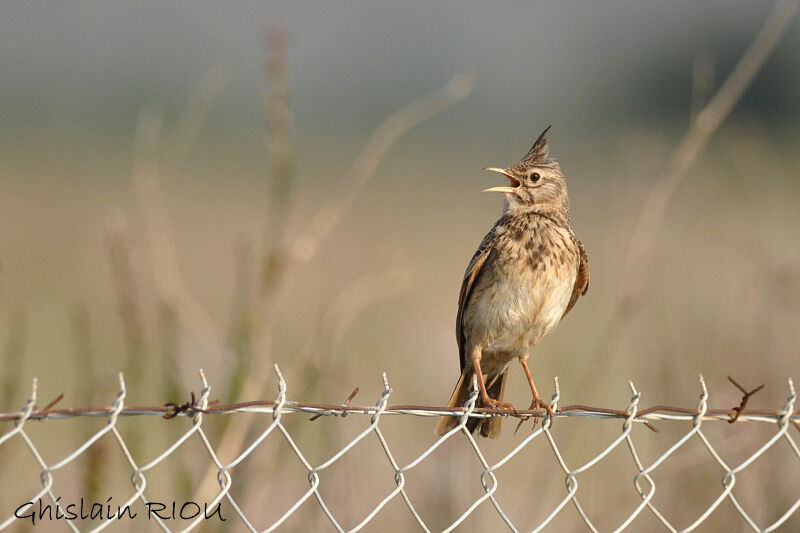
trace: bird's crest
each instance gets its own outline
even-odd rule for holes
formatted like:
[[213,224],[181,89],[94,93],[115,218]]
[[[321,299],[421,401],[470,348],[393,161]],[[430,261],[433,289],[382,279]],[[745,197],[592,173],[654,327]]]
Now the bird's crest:
[[546,135],[551,126],[548,126],[539,136],[529,151],[520,162],[526,164],[546,163],[549,149]]

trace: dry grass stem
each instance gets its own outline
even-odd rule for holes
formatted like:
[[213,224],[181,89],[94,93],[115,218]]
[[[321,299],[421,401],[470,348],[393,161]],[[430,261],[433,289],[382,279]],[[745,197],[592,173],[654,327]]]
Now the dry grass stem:
[[[419,123],[436,115],[465,98],[471,91],[476,76],[470,73],[456,75],[442,88],[428,95],[416,99],[387,118],[370,137],[339,186],[339,192],[321,208],[306,230],[290,242],[282,278],[278,283],[274,295],[262,299],[257,313],[256,332],[254,343],[255,364],[242,388],[241,397],[261,397],[272,375],[271,350],[273,335],[272,327],[275,311],[281,307],[281,303],[289,292],[294,274],[299,266],[313,258],[321,242],[330,234],[363,187],[369,180],[388,149],[405,133]],[[223,437],[217,449],[220,458],[232,457],[241,446],[250,430],[252,422],[231,426]],[[194,496],[201,498],[214,493],[217,487],[216,468],[209,467]]]
[[691,99],[690,120],[694,120],[698,114],[708,103],[714,92],[715,78],[715,63],[714,56],[709,52],[700,52],[695,56],[692,67],[692,84]]
[[[346,285],[323,314],[319,326],[312,329],[317,333],[310,335],[305,345],[292,360],[289,373],[303,376],[303,387],[298,393],[303,398],[314,392],[320,396],[335,397],[341,384],[347,380],[336,365],[326,364],[324,373],[320,358],[313,356],[323,353],[336,354],[343,337],[357,317],[370,307],[378,303],[398,296],[406,292],[414,282],[416,269],[406,261],[383,272],[369,274],[356,279]],[[272,472],[279,477],[288,463],[288,449],[282,449],[279,453],[262,458],[257,466],[259,470]],[[251,487],[252,477],[247,477],[238,491],[247,497],[246,506],[257,506],[259,492]],[[333,443],[339,441],[341,427],[335,426],[329,439],[318,444],[333,453]],[[307,433],[311,429],[303,420],[297,419],[290,422],[293,434]],[[349,404],[353,395],[344,403]]]
[[401,263],[383,272],[370,274],[361,277],[348,284],[325,313],[322,320],[323,331],[327,331],[330,346],[335,347],[339,345],[344,335],[358,316],[368,308],[380,302],[402,295],[410,289],[414,282],[416,270],[411,264]]
[[191,334],[208,348],[218,353],[225,353],[224,335],[216,322],[196,298],[185,282],[180,272],[174,240],[160,183],[159,165],[157,160],[161,128],[161,117],[157,111],[149,107],[144,107],[139,114],[136,131],[136,160],[134,168],[134,185],[142,210],[149,248],[155,285],[162,300],[173,309],[180,322]]
[[8,334],[3,353],[2,396],[2,408],[7,409],[17,409],[24,403],[18,398],[19,386],[21,380],[23,365],[28,343],[28,320],[27,311],[22,307],[15,307],[9,315],[8,320]]
[[207,119],[212,108],[229,83],[231,75],[229,66],[217,64],[211,67],[191,93],[187,104],[184,108],[181,115],[164,143],[163,152],[166,161],[174,165],[179,165],[184,161],[194,145]]
[[252,243],[242,239],[235,247],[234,254],[235,264],[234,289],[228,335],[228,343],[236,359],[232,364],[233,368],[230,378],[227,393],[228,397],[234,398],[239,396],[241,386],[250,367],[252,360],[253,316],[254,272],[254,257]]
[[264,115],[267,123],[268,133],[266,144],[270,160],[270,171],[272,182],[269,207],[265,231],[263,272],[265,285],[278,276],[281,269],[279,261],[283,254],[282,247],[294,173],[293,128],[293,118],[289,104],[289,85],[290,81],[286,58],[286,33],[282,28],[273,28],[268,32],[267,43],[266,75],[269,87],[264,96]]
[[673,151],[651,190],[643,206],[628,249],[621,279],[626,280],[615,307],[615,315],[612,321],[615,332],[611,337],[618,337],[620,325],[641,306],[642,291],[646,280],[645,271],[656,233],[664,218],[667,207],[678,187],[706,147],[714,133],[728,116],[787,30],[800,5],[800,0],[779,0],[756,37],[747,49],[728,78],[709,102],[695,117],[688,130]]
[[162,300],[173,309],[177,318],[190,334],[211,350],[222,354],[226,351],[222,329],[200,303],[186,284],[180,272],[174,240],[160,183],[160,157],[176,166],[186,158],[206,121],[213,105],[222,93],[230,79],[229,69],[222,65],[214,65],[207,72],[190,96],[189,101],[177,123],[161,148],[161,114],[154,107],[146,106],[140,110],[136,128],[136,156],[133,175],[135,188],[142,210],[156,288]]
[[136,271],[133,245],[126,217],[121,211],[114,211],[106,222],[106,241],[112,273],[117,292],[118,308],[126,342],[128,355],[126,364],[128,379],[133,383],[137,383],[141,380],[146,354],[145,324],[141,290],[141,282]]
[[[72,337],[75,348],[75,359],[85,378],[84,385],[88,385],[78,397],[82,396],[87,405],[94,405],[99,404],[107,391],[98,391],[105,386],[93,386],[106,382],[101,380],[95,371],[95,359],[91,344],[91,325],[89,311],[85,304],[80,304],[74,309],[71,315],[71,329]],[[106,479],[108,452],[108,441],[101,440],[87,449],[82,468],[82,492],[89,501],[96,501],[101,497],[103,485]],[[86,441],[91,437],[93,432],[87,428],[83,433],[83,437]]]
[[402,135],[421,122],[438,114],[463,99],[471,92],[475,78],[474,73],[464,73],[454,76],[447,85],[435,92],[411,102],[387,118],[372,134],[339,185],[338,189],[318,211],[307,228],[297,236],[291,239],[290,254],[290,261],[301,263],[308,261],[316,252],[321,242],[325,240],[362,190],[389,149]]

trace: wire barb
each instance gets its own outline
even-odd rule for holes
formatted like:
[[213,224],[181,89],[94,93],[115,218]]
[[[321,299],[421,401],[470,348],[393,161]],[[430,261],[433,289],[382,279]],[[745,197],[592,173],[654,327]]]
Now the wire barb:
[[[359,392],[359,387],[355,387],[355,388],[345,400],[342,405],[347,407],[353,399]],[[319,413],[309,418],[309,422],[312,422],[323,416],[323,413]],[[348,411],[344,411],[341,415],[343,417],[347,416]],[[334,413],[335,416],[338,413]]]
[[168,402],[163,406],[170,410],[168,411],[161,416],[165,419],[171,419],[176,417],[183,412],[189,416],[193,416],[195,412],[207,413],[207,411],[196,406],[196,401],[195,394],[192,390],[190,394],[190,400],[184,403],[179,405],[172,402]]
[[45,406],[40,412],[45,413],[49,411],[51,409],[57,404],[64,398],[64,393],[60,393],[57,397]]
[[743,395],[740,404],[732,408],[730,416],[728,420],[729,423],[735,423],[746,406],[750,398],[765,387],[765,383],[749,391],[747,390],[729,375],[727,377],[729,381],[741,391]]

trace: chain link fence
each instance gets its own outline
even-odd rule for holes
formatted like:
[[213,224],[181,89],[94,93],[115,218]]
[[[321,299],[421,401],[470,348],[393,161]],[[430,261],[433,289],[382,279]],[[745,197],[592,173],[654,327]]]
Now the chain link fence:
[[[36,381],[29,400],[18,413],[1,414],[0,462],[7,465],[1,479],[3,502],[0,530],[24,530],[43,526],[47,530],[91,531],[150,528],[163,531],[222,530],[276,531],[321,530],[349,531],[378,530],[465,531],[469,530],[708,531],[722,524],[755,531],[797,530],[800,501],[800,411],[795,410],[796,391],[790,378],[786,403],[774,412],[744,409],[753,391],[743,390],[742,404],[730,410],[710,409],[708,389],[701,375],[699,400],[694,408],[660,406],[644,409],[640,405],[641,393],[629,382],[631,398],[624,410],[560,404],[558,380],[551,404],[556,411],[556,421],[540,417],[531,430],[492,441],[475,438],[464,429],[468,417],[499,416],[497,411],[475,408],[476,390],[460,414],[461,425],[439,439],[432,437],[433,417],[455,412],[446,408],[388,404],[392,391],[384,374],[382,393],[372,407],[349,405],[356,390],[343,405],[322,405],[288,401],[286,383],[276,365],[278,392],[275,400],[219,405],[209,400],[211,389],[201,370],[202,392],[186,403],[147,408],[126,407],[126,386],[121,374],[115,402],[107,408],[55,409],[58,400],[39,410]],[[106,497],[100,488],[96,502],[58,484],[95,448],[110,439],[125,460],[113,473],[128,480],[125,497]],[[135,421],[134,432],[143,439],[142,419],[187,419],[191,422],[170,444],[146,460],[136,454],[121,420]],[[155,471],[169,463],[190,463],[214,474],[213,490],[203,495],[200,481],[183,491],[184,499],[160,491],[152,480],[165,477]],[[215,449],[212,425],[225,417],[227,424],[237,424],[237,417],[264,416],[264,422],[234,458],[220,458]],[[73,450],[47,455],[42,448],[59,449],[60,439],[36,440],[37,421],[55,425],[60,418],[84,424],[98,418],[102,425]],[[361,470],[365,478],[382,478],[389,488],[361,491],[356,512],[340,513],[341,493],[367,481],[352,479],[352,468],[337,470],[337,464],[367,462],[377,459],[376,466]],[[30,469],[15,473],[11,463],[23,464],[12,449],[15,445],[33,458],[41,487],[26,493],[22,479],[36,477]],[[428,438],[392,439],[386,425],[408,426],[421,419]],[[307,415],[340,424],[354,422],[357,431],[332,443],[327,431],[336,426],[310,424]],[[436,464],[432,489],[414,493],[417,472]],[[243,464],[269,445],[272,468],[263,470]],[[741,487],[752,482],[756,493],[768,495],[769,506],[748,504]],[[740,453],[731,454],[733,432],[758,433]],[[746,478],[760,458],[784,474]],[[580,440],[593,452],[577,462],[564,451]],[[259,490],[236,491],[237,480],[256,477]],[[688,464],[670,461],[689,447],[698,452]],[[708,481],[699,482],[688,474],[701,468],[711,469]],[[614,466],[599,480],[588,475],[614,459]],[[658,478],[665,471],[677,468],[679,484]],[[616,420],[614,433],[602,432],[594,425]],[[295,463],[294,475],[273,475],[287,463]],[[461,500],[463,483],[477,488],[468,499]],[[586,504],[599,494],[611,495],[604,504]],[[568,437],[559,434],[580,421],[586,422]],[[534,413],[520,410],[515,417],[525,422]],[[658,453],[645,443],[648,439],[660,442]],[[371,443],[372,459],[361,445]],[[188,443],[195,443],[195,454],[187,452]],[[513,494],[503,491],[504,484],[514,487]],[[545,464],[555,468],[539,475]]]

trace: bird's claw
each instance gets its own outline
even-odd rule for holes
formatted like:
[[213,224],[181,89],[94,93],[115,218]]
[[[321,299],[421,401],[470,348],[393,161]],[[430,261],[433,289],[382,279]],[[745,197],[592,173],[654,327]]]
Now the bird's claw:
[[542,407],[547,412],[551,428],[555,418],[555,414],[551,406],[539,398],[533,398],[532,402],[528,409],[529,411],[534,410],[534,415],[525,415],[521,418],[515,430],[515,434],[518,431],[523,422],[527,421],[532,416],[534,419],[533,427],[535,428],[539,418]]
[[517,410],[512,403],[491,399],[493,398],[487,398],[483,400],[484,406],[494,409],[511,411],[516,414]]

